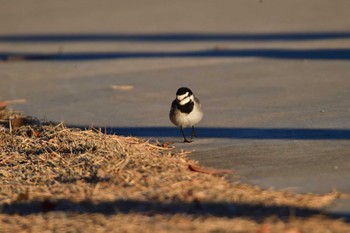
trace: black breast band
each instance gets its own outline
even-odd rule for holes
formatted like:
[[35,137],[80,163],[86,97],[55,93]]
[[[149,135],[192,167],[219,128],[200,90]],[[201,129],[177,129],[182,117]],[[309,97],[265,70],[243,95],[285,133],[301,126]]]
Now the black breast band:
[[178,103],[177,102],[177,107],[182,113],[186,113],[188,114],[193,110],[194,106],[194,103],[191,99],[191,101],[185,104],[186,105],[181,105]]

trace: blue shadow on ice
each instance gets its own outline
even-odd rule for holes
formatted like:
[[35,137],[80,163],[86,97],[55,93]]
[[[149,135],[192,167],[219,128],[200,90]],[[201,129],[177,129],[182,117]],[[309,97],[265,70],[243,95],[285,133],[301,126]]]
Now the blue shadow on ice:
[[[293,140],[350,140],[350,129],[313,129],[291,128],[220,128],[200,127],[196,129],[198,137],[203,138],[220,138],[243,139],[269,139],[274,140],[278,139]],[[177,128],[173,127],[117,127],[115,128],[107,128],[106,132],[110,134],[115,134],[129,136],[145,137],[149,138],[154,137],[181,137],[181,133]]]
[[285,41],[298,41],[321,40],[348,39],[350,38],[350,31],[333,31],[331,32],[323,31],[317,32],[292,32],[270,33],[165,33],[148,33],[140,34],[132,33],[128,34],[112,33],[93,33],[71,34],[20,34],[0,35],[0,43],[54,43],[61,42],[59,43],[72,42],[145,42],[149,43],[156,42],[154,43],[165,42],[208,42],[212,41],[223,42],[235,41],[252,42]]
[[[95,34],[91,33],[83,34],[26,34],[0,35],[0,43],[57,43],[61,46],[65,43],[77,43],[87,42],[102,43],[109,42],[150,43],[180,43],[193,42],[197,43],[204,42],[235,42],[239,41],[255,43],[280,41],[281,42],[294,42],[318,40],[345,40],[350,39],[350,31],[336,31],[334,32],[305,32],[283,33],[200,33],[178,33],[156,34],[111,34],[107,33]],[[177,52],[167,51],[133,51],[121,52],[117,51],[105,52],[64,52],[42,53],[34,52],[30,53],[24,52],[4,51],[0,52],[0,60],[7,61],[82,61],[108,59],[156,58],[196,58],[219,57],[252,57],[282,59],[338,60],[350,60],[350,49],[345,47],[339,48],[327,48],[303,49],[286,49],[282,48],[274,49],[267,48],[245,49],[234,49],[216,48],[204,50],[182,51]]]
[[350,49],[341,48],[327,49],[325,49],[216,49],[192,51],[168,52],[152,52],[154,51],[146,52],[86,52],[42,53],[8,52],[0,52],[0,60],[9,61],[78,61],[101,60],[115,59],[156,58],[213,58],[211,57],[244,58],[255,57],[262,58],[285,59],[297,59],[320,60],[350,60]]

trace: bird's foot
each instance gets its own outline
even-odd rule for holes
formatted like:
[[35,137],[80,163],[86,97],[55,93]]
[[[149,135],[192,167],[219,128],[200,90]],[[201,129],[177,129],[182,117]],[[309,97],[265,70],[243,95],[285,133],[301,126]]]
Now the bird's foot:
[[186,139],[184,139],[184,143],[191,143],[193,141]]

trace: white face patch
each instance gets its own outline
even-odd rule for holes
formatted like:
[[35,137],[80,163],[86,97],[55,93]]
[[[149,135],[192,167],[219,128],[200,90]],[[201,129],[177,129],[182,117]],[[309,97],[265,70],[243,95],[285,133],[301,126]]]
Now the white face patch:
[[186,94],[181,95],[177,95],[177,100],[181,101],[190,94],[189,93],[189,92],[184,93]]
[[191,95],[189,96],[188,96],[183,99],[179,102],[180,105],[184,105],[190,102],[190,101],[194,101],[194,97],[195,96]]
[[190,102],[191,100],[192,99],[188,96],[186,97],[179,102],[180,105],[184,105]]

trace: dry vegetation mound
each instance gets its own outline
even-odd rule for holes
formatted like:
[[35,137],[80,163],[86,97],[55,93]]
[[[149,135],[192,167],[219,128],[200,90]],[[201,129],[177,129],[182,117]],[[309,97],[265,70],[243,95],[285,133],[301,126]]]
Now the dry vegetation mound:
[[155,232],[196,232],[310,232],[324,229],[328,232],[350,232],[348,225],[332,216],[322,213],[321,209],[340,196],[337,192],[325,195],[307,194],[296,194],[285,191],[264,190],[257,187],[227,181],[223,175],[216,175],[215,170],[198,168],[195,161],[189,160],[186,156],[188,152],[178,152],[166,144],[152,143],[142,139],[105,134],[98,130],[92,129],[81,130],[67,127],[62,123],[57,125],[43,124],[26,124],[19,127],[6,123],[9,119],[3,118],[0,132],[0,232],[39,232],[43,231],[66,232]]

